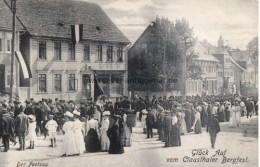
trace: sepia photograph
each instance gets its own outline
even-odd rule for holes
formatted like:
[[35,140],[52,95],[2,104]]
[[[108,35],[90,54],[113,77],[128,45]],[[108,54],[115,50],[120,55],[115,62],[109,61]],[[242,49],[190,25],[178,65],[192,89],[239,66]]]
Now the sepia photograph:
[[258,138],[258,68],[259,64],[258,51],[258,12],[259,4],[258,0],[0,0],[0,167],[7,167],[144,167],[259,167]]

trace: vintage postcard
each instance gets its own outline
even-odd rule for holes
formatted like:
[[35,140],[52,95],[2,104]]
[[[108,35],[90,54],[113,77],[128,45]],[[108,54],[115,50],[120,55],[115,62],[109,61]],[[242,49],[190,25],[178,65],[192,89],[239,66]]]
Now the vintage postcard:
[[258,167],[258,161],[258,50],[258,0],[0,0],[0,167],[113,167],[117,166],[142,167],[209,167]]

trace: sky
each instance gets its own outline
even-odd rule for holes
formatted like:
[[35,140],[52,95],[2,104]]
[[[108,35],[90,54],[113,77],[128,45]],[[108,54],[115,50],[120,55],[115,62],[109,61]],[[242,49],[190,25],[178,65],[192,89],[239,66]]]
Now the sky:
[[116,25],[128,38],[133,44],[152,21],[156,19],[156,16],[161,17],[166,17],[172,21],[179,19],[185,18],[193,28],[194,36],[200,41],[205,39],[216,47],[220,34],[224,40],[224,43],[234,48],[245,49],[249,41],[258,35],[258,0],[81,0],[98,3],[105,12]]

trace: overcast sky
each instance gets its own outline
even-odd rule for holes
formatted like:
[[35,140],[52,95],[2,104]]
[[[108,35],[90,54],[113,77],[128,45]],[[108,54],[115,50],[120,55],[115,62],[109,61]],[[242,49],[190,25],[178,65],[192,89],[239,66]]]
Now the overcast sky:
[[222,35],[224,42],[234,48],[244,49],[249,41],[254,37],[258,36],[258,0],[82,0],[93,2],[99,4],[105,12],[118,27],[129,39],[133,44],[136,40],[146,28],[151,21],[155,20],[156,16],[160,17],[163,16],[168,18],[173,21],[177,19],[185,18],[189,21],[190,25],[194,30],[194,36],[198,38],[198,40],[208,40],[212,45],[217,45],[217,41],[220,35]]

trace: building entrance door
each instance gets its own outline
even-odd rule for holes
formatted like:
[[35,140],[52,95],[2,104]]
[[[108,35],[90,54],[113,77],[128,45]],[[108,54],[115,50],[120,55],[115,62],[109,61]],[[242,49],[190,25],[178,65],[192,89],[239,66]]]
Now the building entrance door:
[[3,92],[5,89],[5,65],[1,64],[0,65],[0,92]]
[[86,98],[90,98],[91,96],[91,75],[89,74],[83,74],[82,77],[82,96]]

